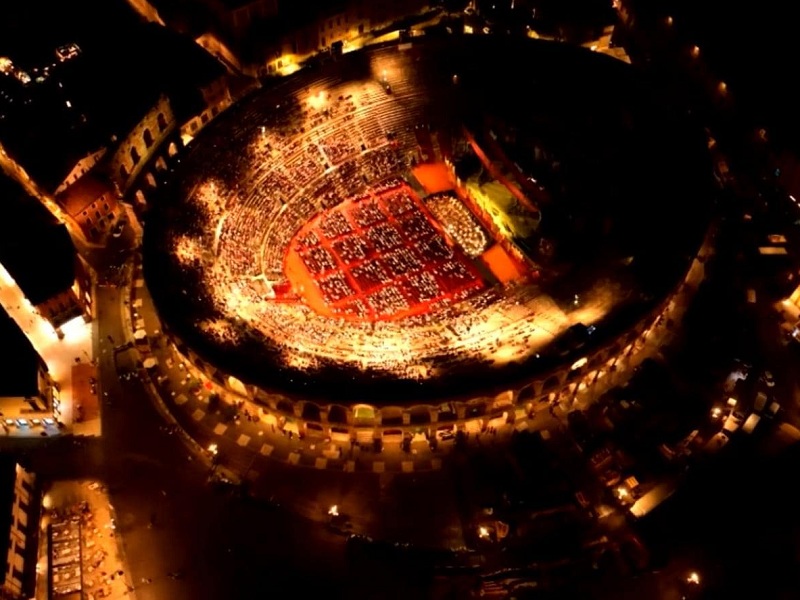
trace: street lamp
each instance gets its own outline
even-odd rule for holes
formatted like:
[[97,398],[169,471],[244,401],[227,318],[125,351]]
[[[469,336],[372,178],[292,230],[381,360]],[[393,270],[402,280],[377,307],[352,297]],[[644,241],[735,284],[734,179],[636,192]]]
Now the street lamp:
[[212,443],[208,446],[207,450],[212,456],[216,456],[218,453],[218,446],[216,443]]
[[334,504],[329,507],[328,511],[328,515],[334,517],[335,517],[339,516],[338,505]]
[[696,572],[692,572],[686,577],[686,582],[692,585],[699,585],[700,583],[700,577],[698,573]]
[[479,538],[484,539],[488,539],[490,535],[489,529],[484,526],[480,526],[478,529]]

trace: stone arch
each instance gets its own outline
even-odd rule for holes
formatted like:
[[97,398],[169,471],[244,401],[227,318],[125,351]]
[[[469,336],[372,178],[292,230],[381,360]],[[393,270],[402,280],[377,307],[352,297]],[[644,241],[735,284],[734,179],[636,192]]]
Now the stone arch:
[[328,421],[332,423],[347,424],[347,409],[340,405],[330,405],[328,412]]
[[567,374],[566,379],[567,382],[571,382],[579,379],[586,370],[586,364],[585,364],[575,369],[570,369]]
[[152,134],[149,128],[145,128],[143,135],[143,140],[145,144],[145,147],[149,149],[154,144],[154,139]]
[[178,149],[177,144],[173,141],[171,141],[168,146],[168,156],[171,158],[177,155],[178,153]]
[[130,147],[129,153],[132,161],[134,165],[138,164],[141,158],[138,151],[136,147],[132,146]]
[[527,385],[520,389],[517,400],[518,403],[522,403],[534,401],[537,394],[536,393],[535,384],[532,383]]
[[146,198],[142,190],[138,189],[135,193],[135,198],[137,202],[138,203],[142,205],[146,205]]
[[457,409],[454,404],[450,403],[446,403],[438,406],[438,416],[437,418],[439,422],[455,421],[458,417],[458,413]]
[[403,425],[403,409],[399,407],[383,407],[381,410],[381,425]]
[[166,162],[163,157],[164,156],[160,156],[156,159],[155,163],[155,167],[157,171],[164,171],[168,169]]
[[149,187],[153,188],[154,190],[157,186],[157,182],[152,172],[147,172],[145,176],[145,180]]
[[294,413],[294,407],[291,401],[287,399],[279,399],[276,405],[276,409],[281,412],[286,414],[293,415]]
[[472,418],[484,416],[487,412],[487,403],[485,399],[478,399],[476,400],[470,400],[466,405],[465,418]]
[[314,403],[310,402],[304,402],[302,405],[301,416],[304,420],[308,421],[321,422],[321,410],[319,406]]
[[164,114],[160,112],[157,116],[157,123],[159,130],[159,132],[162,132],[166,130],[167,126],[167,122]]
[[358,425],[371,425],[375,423],[376,417],[376,411],[373,406],[365,404],[358,404],[352,407],[354,422]]
[[424,405],[417,405],[408,409],[410,423],[418,425],[423,424],[429,424],[431,421],[431,407]]
[[560,378],[556,375],[552,375],[544,382],[543,389],[542,387],[543,392],[548,392],[553,390],[558,387],[560,383]]

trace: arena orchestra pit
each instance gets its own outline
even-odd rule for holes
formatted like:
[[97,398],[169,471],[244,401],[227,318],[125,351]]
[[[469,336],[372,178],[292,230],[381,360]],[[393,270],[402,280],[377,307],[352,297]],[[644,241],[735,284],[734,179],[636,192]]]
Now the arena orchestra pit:
[[467,36],[369,48],[305,69],[240,101],[194,139],[146,214],[144,275],[167,331],[193,360],[220,382],[234,381],[249,394],[350,404],[401,405],[489,395],[518,388],[611,343],[651,316],[681,284],[707,230],[710,177],[703,139],[641,82],[631,66],[583,49],[539,41]]

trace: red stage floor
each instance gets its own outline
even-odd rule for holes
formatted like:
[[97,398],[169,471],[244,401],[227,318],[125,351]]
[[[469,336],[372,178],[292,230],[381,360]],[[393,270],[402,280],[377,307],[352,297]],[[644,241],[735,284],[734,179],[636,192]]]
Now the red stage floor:
[[365,197],[347,200],[334,208],[317,215],[298,232],[290,244],[285,260],[285,271],[295,290],[315,310],[323,314],[357,320],[391,320],[426,312],[440,305],[465,298],[482,289],[485,284],[476,268],[458,249],[451,247],[432,216],[409,186],[403,184]]

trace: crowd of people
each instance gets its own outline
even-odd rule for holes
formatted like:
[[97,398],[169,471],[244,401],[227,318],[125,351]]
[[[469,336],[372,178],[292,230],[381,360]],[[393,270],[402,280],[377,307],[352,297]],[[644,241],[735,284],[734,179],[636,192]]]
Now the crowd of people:
[[443,226],[447,232],[465,252],[469,256],[474,258],[481,255],[488,247],[491,241],[484,229],[463,202],[452,194],[448,193],[439,193],[426,197],[426,204],[428,208]]
[[[349,82],[298,80],[247,102],[229,128],[212,131],[198,159],[187,157],[197,174],[186,178],[184,194],[197,220],[174,238],[173,257],[203,283],[197,290],[210,312],[195,322],[218,345],[234,348],[244,340],[257,341],[278,352],[285,365],[309,368],[332,363],[418,377],[466,360],[485,360],[505,344],[519,345],[519,355],[531,353],[530,340],[554,335],[535,318],[539,308],[524,287],[501,290],[486,287],[474,267],[437,232],[403,177],[417,146],[411,124],[424,118],[428,98],[422,88],[394,83],[391,95],[376,81]],[[342,318],[320,316],[302,302],[275,302],[276,289],[285,287],[284,260],[290,245],[299,253],[327,301],[335,305]],[[458,202],[441,195],[428,206],[452,237],[472,257],[488,242]],[[412,311],[417,303],[429,303],[426,311]],[[398,321],[387,318],[405,311],[409,316]],[[319,214],[317,227],[303,227]]]

